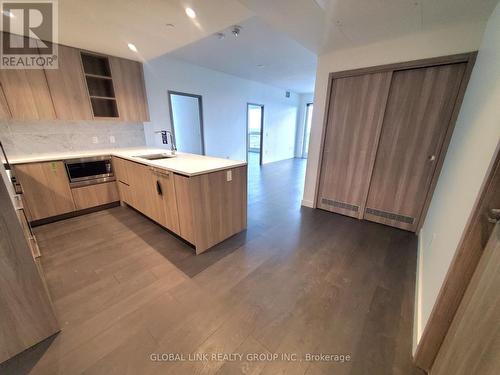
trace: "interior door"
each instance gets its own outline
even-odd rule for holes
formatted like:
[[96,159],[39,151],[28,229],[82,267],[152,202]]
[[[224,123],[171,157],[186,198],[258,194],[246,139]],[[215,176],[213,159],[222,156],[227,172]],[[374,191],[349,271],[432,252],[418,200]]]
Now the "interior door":
[[318,208],[358,218],[362,217],[364,202],[365,202],[382,122],[391,79],[391,72],[384,72],[336,79],[332,82],[332,86],[328,117],[325,137],[317,204]]
[[500,367],[500,236],[500,223],[497,222],[483,254],[459,307],[431,370],[431,375],[466,375],[470,374],[479,375],[490,375],[497,374]]
[[496,157],[484,182],[481,191],[454,257],[450,266],[436,302],[421,337],[414,356],[416,363],[424,369],[430,369],[445,338],[450,328],[451,323],[456,315],[465,292],[484,253],[489,239],[495,229],[495,221],[500,218],[500,212],[494,209],[500,208],[500,153],[497,153]]
[[182,152],[204,155],[204,148],[202,127],[201,96],[179,93],[173,93],[169,93],[170,103],[171,118],[174,131],[177,149]]
[[448,128],[466,65],[465,63],[453,64],[398,71],[394,71],[374,168],[364,215],[366,219],[412,231],[417,229],[418,221],[425,201]]

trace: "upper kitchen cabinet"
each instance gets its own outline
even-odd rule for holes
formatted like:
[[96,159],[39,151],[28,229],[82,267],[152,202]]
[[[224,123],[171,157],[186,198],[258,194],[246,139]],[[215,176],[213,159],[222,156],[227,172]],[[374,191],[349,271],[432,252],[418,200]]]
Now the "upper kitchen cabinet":
[[93,117],[84,77],[82,66],[80,59],[80,51],[74,48],[60,45],[58,47],[58,69],[48,69],[45,72],[57,119],[66,120],[92,120]]
[[141,63],[135,61],[114,57],[109,58],[114,85],[120,120],[127,121],[149,121],[149,117],[147,99],[144,81],[143,67]]
[[[48,120],[57,118],[55,112],[44,71],[40,69],[0,69],[0,83],[3,90],[0,100],[2,109],[0,115],[2,119],[10,118],[22,120]],[[23,38],[15,35],[10,38]],[[4,34],[0,33],[0,37]]]
[[13,119],[24,120],[46,120],[55,119],[56,115],[45,75],[43,70],[31,69],[0,69],[0,81],[10,113]]
[[58,45],[58,69],[0,69],[0,105],[0,119],[29,120],[97,120],[106,119],[127,122],[136,122],[149,121],[148,107],[144,82],[143,68],[140,62],[109,56],[65,46]]

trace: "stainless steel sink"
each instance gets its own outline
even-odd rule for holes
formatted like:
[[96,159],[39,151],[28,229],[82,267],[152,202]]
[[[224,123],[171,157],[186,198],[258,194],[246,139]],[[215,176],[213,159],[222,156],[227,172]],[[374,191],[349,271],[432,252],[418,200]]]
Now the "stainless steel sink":
[[174,155],[164,153],[160,153],[158,154],[141,155],[133,156],[135,157],[144,159],[149,160],[159,160],[164,159],[173,158],[176,156]]

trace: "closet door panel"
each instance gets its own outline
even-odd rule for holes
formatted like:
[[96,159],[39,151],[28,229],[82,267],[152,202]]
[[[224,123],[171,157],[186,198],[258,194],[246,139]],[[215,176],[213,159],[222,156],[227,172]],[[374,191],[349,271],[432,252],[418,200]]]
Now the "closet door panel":
[[371,182],[364,217],[370,220],[412,231],[417,229],[418,220],[431,184],[432,179],[450,121],[466,66],[464,63],[398,71],[394,72]]
[[318,208],[358,218],[362,218],[369,185],[370,176],[372,170],[386,102],[390,85],[392,72],[377,73],[336,79],[332,82],[332,86],[328,117],[325,136],[317,203]]

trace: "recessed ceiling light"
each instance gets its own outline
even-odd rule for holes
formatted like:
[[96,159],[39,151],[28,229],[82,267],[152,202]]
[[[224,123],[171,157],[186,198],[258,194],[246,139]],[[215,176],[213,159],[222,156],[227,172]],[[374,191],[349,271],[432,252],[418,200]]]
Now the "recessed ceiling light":
[[193,19],[196,18],[196,12],[191,8],[187,7],[185,10],[186,14],[188,17]]
[[134,44],[130,43],[128,43],[128,48],[134,52],[137,52],[138,51],[136,46]]
[[2,12],[4,13],[3,14],[8,17],[13,18],[16,16],[11,12],[7,10]]

